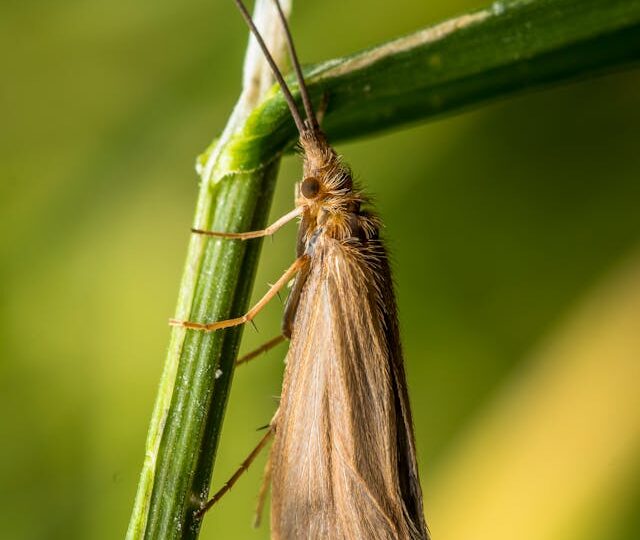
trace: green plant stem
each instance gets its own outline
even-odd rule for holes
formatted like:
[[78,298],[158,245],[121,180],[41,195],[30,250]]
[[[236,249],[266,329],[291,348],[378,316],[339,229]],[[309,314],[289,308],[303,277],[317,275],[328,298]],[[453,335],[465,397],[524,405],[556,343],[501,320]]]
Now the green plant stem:
[[[347,58],[325,62],[306,71],[311,95],[317,104],[324,99],[327,104],[324,126],[332,141],[363,135],[454,112],[473,105],[521,91],[636,65],[640,56],[640,0],[515,0],[495,3],[490,8],[460,17]],[[176,328],[173,332],[149,432],[145,460],[127,538],[197,538],[199,527],[192,515],[207,495],[242,328],[235,328],[209,334]],[[246,119],[213,148],[216,155],[215,166],[204,173],[193,226],[219,231],[243,231],[264,228],[271,201],[280,156],[296,139],[295,129],[281,94],[274,88]],[[176,312],[176,318],[209,322],[242,314],[247,308],[261,244],[259,240],[245,242],[203,238],[195,235],[191,239]]]

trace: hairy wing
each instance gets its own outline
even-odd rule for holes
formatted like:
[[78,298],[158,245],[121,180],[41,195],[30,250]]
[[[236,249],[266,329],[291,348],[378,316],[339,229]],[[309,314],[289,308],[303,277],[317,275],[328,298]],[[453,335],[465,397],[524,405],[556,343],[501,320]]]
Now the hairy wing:
[[277,539],[425,539],[427,535],[422,516],[422,501],[417,475],[413,437],[399,346],[394,302],[389,273],[384,250],[378,241],[367,249],[356,248],[329,238],[319,238],[315,246],[308,277],[300,296],[289,352],[280,408],[275,421],[276,434],[272,451],[272,536]]

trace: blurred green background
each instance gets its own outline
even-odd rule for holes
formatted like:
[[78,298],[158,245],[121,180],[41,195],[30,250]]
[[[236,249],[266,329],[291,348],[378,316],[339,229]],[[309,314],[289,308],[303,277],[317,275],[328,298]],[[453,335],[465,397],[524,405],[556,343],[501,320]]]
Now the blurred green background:
[[[640,73],[635,70],[502,101],[462,115],[338,147],[378,202],[393,259],[427,515],[435,540],[620,539],[640,538],[640,147]],[[238,93],[246,31],[231,1],[25,1],[0,3],[0,47],[3,69],[0,91],[1,254],[0,347],[0,537],[10,539],[110,539],[124,536],[142,463],[146,433],[169,336],[167,318],[172,315],[196,196],[195,157],[222,128]],[[462,0],[351,0],[299,1],[291,19],[301,58],[308,63],[347,54],[485,4]],[[255,429],[269,422],[279,393],[283,346],[236,373],[214,476],[214,489],[228,477],[259,439]],[[254,532],[250,525],[265,456],[206,519],[201,538],[268,539],[268,525]],[[293,258],[294,226],[265,243],[254,296],[260,296]],[[274,218],[290,209],[300,162],[291,156],[284,161],[272,214]],[[248,350],[278,332],[281,307],[276,301],[257,321],[260,333],[247,329],[242,349]]]

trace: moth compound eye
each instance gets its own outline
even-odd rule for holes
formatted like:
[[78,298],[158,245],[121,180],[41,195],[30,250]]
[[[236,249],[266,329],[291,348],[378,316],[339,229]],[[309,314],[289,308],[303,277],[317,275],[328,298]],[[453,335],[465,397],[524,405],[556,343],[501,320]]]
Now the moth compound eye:
[[312,199],[316,198],[320,191],[320,184],[317,178],[313,177],[306,177],[302,182],[300,188],[301,194],[307,199]]

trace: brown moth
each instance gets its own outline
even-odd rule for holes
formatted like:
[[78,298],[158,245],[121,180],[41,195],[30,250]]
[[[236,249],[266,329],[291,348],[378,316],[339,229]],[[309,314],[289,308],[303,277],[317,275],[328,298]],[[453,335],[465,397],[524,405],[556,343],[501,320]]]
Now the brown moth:
[[[290,340],[280,404],[266,435],[226,485],[197,513],[201,516],[231,487],[272,436],[273,442],[260,500],[264,499],[267,483],[271,481],[271,531],[273,539],[428,540],[416,459],[415,444],[401,349],[393,286],[387,254],[379,236],[380,220],[370,209],[372,204],[354,183],[351,172],[327,141],[314,113],[279,0],[274,0],[287,36],[291,59],[298,78],[306,119],[302,120],[292,96],[241,0],[234,0],[259,43],[281,87],[299,131],[299,142],[303,157],[303,178],[296,188],[296,209],[262,231],[231,233],[194,230],[199,234],[246,240],[270,234],[299,215],[300,219],[296,260],[266,295],[243,317],[208,324],[172,320],[172,324],[209,332],[247,322],[295,276],[295,281],[288,298],[284,316],[283,335]],[[264,351],[282,340],[278,337],[259,349]]]

